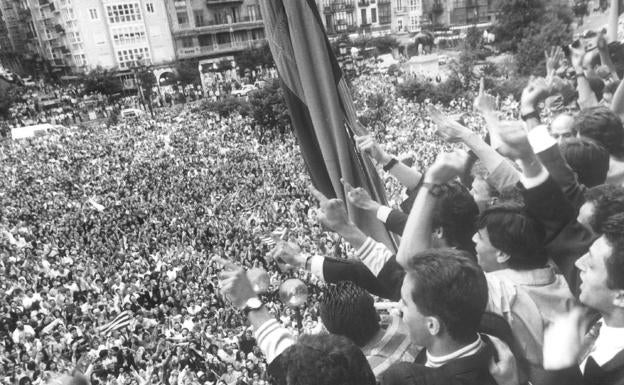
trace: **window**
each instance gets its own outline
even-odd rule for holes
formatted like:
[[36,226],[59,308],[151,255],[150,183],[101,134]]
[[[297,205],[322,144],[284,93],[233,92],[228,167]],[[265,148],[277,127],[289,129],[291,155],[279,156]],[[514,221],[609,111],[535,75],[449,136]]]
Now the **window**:
[[247,7],[247,11],[249,18],[250,21],[261,20],[261,17],[259,17],[260,13],[258,10],[258,5],[250,5],[248,6]]
[[377,9],[373,8],[371,10],[371,23],[376,23],[377,21]]
[[188,15],[186,11],[181,11],[177,12],[177,20],[179,25],[183,25],[188,24]]
[[98,18],[98,16],[97,9],[93,8],[88,10],[90,11],[89,12],[91,20],[97,20]]
[[193,11],[194,13],[195,25],[196,27],[200,27],[205,25],[204,20],[204,15],[203,10],[195,10]]
[[113,40],[115,45],[119,45],[134,44],[144,42],[146,38],[146,32],[142,26],[129,26],[125,27],[118,27],[113,29],[112,32]]
[[140,48],[117,50],[117,58],[119,65],[119,67],[123,69],[130,68],[140,63],[146,65],[151,64],[151,60],[149,50],[146,46],[145,48]]
[[380,4],[379,7],[379,23],[382,24],[390,24],[391,22],[391,9],[390,4]]
[[107,6],[107,13],[110,24],[115,23],[132,22],[136,21],[141,20],[141,15],[139,5],[138,3],[127,3],[123,4]]
[[368,24],[367,19],[367,12],[365,8],[363,9],[361,9],[361,25],[366,25]]
[[185,37],[183,38],[182,39],[182,46],[185,48],[191,48],[194,46],[193,42],[193,38],[191,37]]
[[154,4],[150,2],[148,3],[146,3],[146,8],[147,12],[152,13],[154,13]]

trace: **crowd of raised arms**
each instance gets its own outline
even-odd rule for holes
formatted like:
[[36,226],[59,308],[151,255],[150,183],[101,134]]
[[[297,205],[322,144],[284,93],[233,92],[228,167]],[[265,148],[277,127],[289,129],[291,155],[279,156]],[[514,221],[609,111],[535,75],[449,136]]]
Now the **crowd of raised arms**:
[[[353,137],[359,151],[373,160],[387,189],[388,206],[375,202],[364,188],[344,182],[347,202],[327,197],[311,186],[294,136],[260,131],[251,118],[234,114],[226,119],[189,105],[159,111],[156,120],[132,120],[96,129],[80,126],[25,141],[0,142],[0,384],[96,384],[357,385],[466,384],[623,385],[624,377],[624,87],[600,37],[597,51],[574,48],[567,59],[560,48],[546,51],[547,77],[530,79],[517,103],[490,95],[482,82],[473,102],[458,99],[452,108],[411,102],[398,97],[388,75],[364,75],[352,81],[356,103],[372,92],[385,94],[395,118],[369,135]],[[368,210],[399,240],[397,251],[360,230],[346,212],[350,210]],[[291,277],[304,281],[309,293],[305,305],[289,308],[277,295],[280,284]],[[268,272],[269,289],[259,295],[246,270],[259,267]],[[573,88],[576,98],[560,95]]]

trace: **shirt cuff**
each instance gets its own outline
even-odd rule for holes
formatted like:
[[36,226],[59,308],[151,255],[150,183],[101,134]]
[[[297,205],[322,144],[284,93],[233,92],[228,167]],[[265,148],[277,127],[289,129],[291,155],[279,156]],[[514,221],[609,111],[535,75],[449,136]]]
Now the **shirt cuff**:
[[378,209],[376,215],[377,219],[378,219],[384,223],[386,223],[387,220],[392,210],[390,207],[382,205]]
[[549,174],[546,168],[544,167],[543,166],[539,174],[533,177],[527,178],[523,175],[521,175],[521,182],[524,187],[528,190],[529,189],[534,188],[544,183],[548,179],[549,175]]
[[392,258],[393,254],[383,243],[376,242],[373,238],[368,237],[362,246],[356,251],[356,255],[367,268],[376,276],[380,273],[387,261]]
[[315,255],[311,257],[310,264],[310,272],[314,275],[320,279],[324,281],[323,271],[324,257],[319,255]]
[[255,332],[255,337],[261,350],[265,355],[267,360],[267,364],[269,364],[289,347],[295,343],[295,340],[288,330],[281,325],[277,320],[271,319],[262,324]]
[[536,154],[544,151],[553,146],[557,144],[557,142],[550,134],[546,125],[539,125],[528,132],[528,140],[533,150]]

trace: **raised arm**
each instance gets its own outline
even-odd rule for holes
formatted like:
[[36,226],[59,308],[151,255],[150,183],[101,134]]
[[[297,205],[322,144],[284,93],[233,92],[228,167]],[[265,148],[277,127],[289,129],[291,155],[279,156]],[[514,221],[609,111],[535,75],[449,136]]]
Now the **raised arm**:
[[433,215],[437,203],[440,197],[434,190],[441,185],[446,183],[457,177],[463,170],[463,166],[468,156],[467,153],[457,150],[451,153],[444,153],[440,154],[434,163],[429,169],[425,175],[423,185],[419,191],[411,211],[409,215],[400,246],[397,255],[397,262],[403,267],[407,266],[409,259],[418,252],[431,248],[431,236],[433,232]]
[[396,178],[404,186],[408,189],[416,188],[422,176],[422,174],[416,170],[411,168],[399,161],[394,157],[385,152],[374,139],[371,135],[355,136],[356,143],[359,149],[375,160],[377,164],[383,166],[384,170],[388,172]]

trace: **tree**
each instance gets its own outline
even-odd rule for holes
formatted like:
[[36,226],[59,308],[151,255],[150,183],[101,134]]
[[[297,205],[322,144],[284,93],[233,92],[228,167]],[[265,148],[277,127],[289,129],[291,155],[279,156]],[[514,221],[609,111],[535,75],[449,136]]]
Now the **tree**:
[[564,23],[563,19],[553,18],[550,22],[537,27],[532,34],[527,36],[519,43],[516,55],[515,54],[518,71],[521,75],[532,75],[545,76],[545,62],[544,51],[545,47],[566,45],[570,44],[572,39],[570,25]]
[[176,65],[176,69],[178,76],[178,80],[184,84],[200,84],[200,74],[198,68],[198,60],[189,60],[187,61],[179,61]]
[[233,68],[232,65],[231,61],[227,59],[223,59],[217,63],[217,70],[220,72],[224,72]]
[[123,90],[123,86],[121,80],[115,76],[113,71],[112,71],[99,67],[82,76],[82,82],[84,85],[86,93],[95,92],[107,95],[111,95],[119,93]]
[[263,88],[249,94],[250,112],[257,126],[265,131],[278,129],[282,135],[290,128],[291,123],[289,114],[279,80],[275,79]]
[[497,23],[495,27],[495,34],[501,50],[508,50],[515,51],[519,43],[525,36],[525,29],[536,20],[540,20],[545,10],[545,0],[502,0],[499,7],[499,13],[497,17]]
[[20,88],[15,82],[11,81],[0,76],[0,117],[8,118],[9,110],[12,104],[19,100]]
[[235,60],[239,69],[239,76],[244,76],[245,70],[252,70],[259,66],[271,67],[275,65],[269,45],[266,43],[258,47],[246,49],[235,56]]

